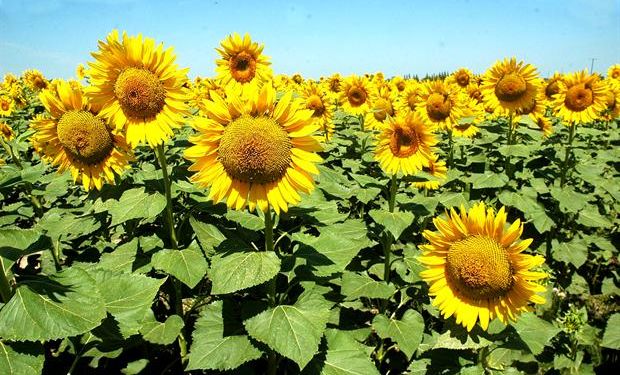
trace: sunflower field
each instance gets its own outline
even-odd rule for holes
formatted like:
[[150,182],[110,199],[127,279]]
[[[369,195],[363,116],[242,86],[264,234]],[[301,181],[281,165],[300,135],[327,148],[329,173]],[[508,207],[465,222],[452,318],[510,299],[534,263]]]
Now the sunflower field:
[[71,80],[47,79],[38,69],[4,77],[0,91],[0,374],[420,374],[578,374],[611,373],[620,366],[620,320],[618,259],[620,195],[620,65],[611,66],[605,74],[581,71],[542,77],[534,66],[514,58],[498,60],[479,76],[466,68],[432,77],[386,77],[380,72],[346,77],[336,74],[316,80],[274,73],[262,44],[235,33],[220,41],[214,76],[188,79],[189,69],[177,66],[174,49],[152,39],[114,30],[97,44]]

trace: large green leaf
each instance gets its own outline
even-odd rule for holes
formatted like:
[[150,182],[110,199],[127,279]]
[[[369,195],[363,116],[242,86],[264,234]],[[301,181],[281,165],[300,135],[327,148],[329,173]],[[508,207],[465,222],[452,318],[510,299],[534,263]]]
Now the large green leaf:
[[238,332],[225,334],[224,321],[226,317],[222,315],[223,305],[223,301],[216,301],[203,309],[196,323],[192,336],[193,342],[188,356],[189,362],[186,369],[187,371],[200,369],[223,370],[231,370],[236,368],[248,361],[260,358],[262,354],[261,351],[254,347],[246,335]]
[[213,258],[209,276],[212,281],[212,294],[225,294],[234,292],[261,284],[274,278],[280,270],[281,264],[280,260],[277,255],[273,252],[244,251],[217,255]]
[[0,373],[7,375],[37,375],[42,373],[45,356],[43,348],[40,343],[12,343],[0,341]]
[[616,313],[611,316],[608,320],[606,328],[600,346],[617,350],[620,349],[620,313]]
[[214,225],[202,222],[198,220],[193,217],[190,218],[190,223],[192,227],[201,246],[206,249],[211,249],[217,246],[227,238]]
[[387,299],[391,297],[396,291],[395,287],[391,284],[374,280],[368,276],[362,275],[352,272],[347,272],[343,274],[342,281],[342,288],[341,292],[347,300],[354,300],[362,297]]
[[518,317],[518,320],[513,325],[520,337],[534,355],[541,353],[544,347],[550,343],[550,340],[561,330],[549,322],[539,318],[534,313],[527,312]]
[[499,174],[491,172],[489,172],[482,174],[473,174],[469,179],[475,189],[490,188],[499,188],[504,186],[508,183],[509,179],[504,173]]
[[0,250],[12,249],[17,250],[25,250],[40,239],[41,235],[39,231],[32,229],[6,228],[0,228]]
[[162,212],[166,205],[166,200],[164,196],[158,193],[150,194],[146,193],[143,188],[133,188],[135,189],[125,190],[119,200],[109,200],[104,203],[112,217],[111,227],[132,219],[145,218],[150,218],[155,217]]
[[145,340],[152,343],[162,345],[168,345],[174,342],[182,328],[184,327],[184,320],[178,315],[171,315],[163,323],[156,320],[152,314],[142,324],[139,331],[143,338]]
[[562,188],[558,187],[554,187],[550,189],[550,191],[552,196],[558,201],[560,209],[564,212],[568,212],[575,213],[579,211],[585,207],[588,202],[588,196],[586,195],[574,192],[571,188],[567,187]]
[[19,341],[26,340],[30,341],[49,340],[78,335],[97,327],[106,314],[104,300],[95,280],[84,271],[78,268],[70,268],[48,277],[37,277],[22,281],[21,285],[16,289],[15,294],[8,303],[0,309],[0,336],[6,339]]
[[392,212],[384,210],[372,210],[368,213],[373,219],[377,223],[385,228],[393,235],[395,239],[398,239],[405,229],[406,229],[413,223],[414,217],[413,213],[404,211]]
[[89,272],[100,286],[100,290],[105,302],[105,308],[115,319],[119,323],[119,327],[124,337],[137,333],[146,317],[157,293],[160,287],[166,279],[156,279],[140,274],[130,273],[124,273],[100,269],[94,269]]
[[316,353],[330,315],[330,303],[321,296],[315,293],[304,293],[294,305],[281,305],[271,308],[243,322],[250,336],[264,343],[284,356],[294,361],[303,369]]
[[599,228],[607,228],[612,226],[612,223],[608,219],[603,216],[599,214],[597,209],[594,205],[594,207],[588,207],[581,211],[580,212],[576,222],[588,227]]
[[363,346],[353,339],[347,332],[334,329],[328,329],[326,334],[328,349],[326,353],[326,357],[322,368],[321,375],[379,375],[378,371],[364,350]]
[[187,249],[181,250],[160,250],[152,256],[151,263],[154,268],[165,272],[173,276],[184,283],[191,288],[194,288],[206,274],[208,266],[203,254],[196,244],[192,244]]
[[575,238],[569,242],[558,242],[555,238],[552,242],[552,250],[553,258],[558,261],[573,264],[577,268],[581,267],[586,262],[588,255],[588,246],[586,242],[579,238]]
[[380,314],[374,318],[372,324],[373,328],[381,338],[385,339],[389,338],[395,342],[403,353],[409,358],[413,356],[422,339],[425,325],[422,317],[416,310],[407,310],[400,320],[386,317],[386,315]]

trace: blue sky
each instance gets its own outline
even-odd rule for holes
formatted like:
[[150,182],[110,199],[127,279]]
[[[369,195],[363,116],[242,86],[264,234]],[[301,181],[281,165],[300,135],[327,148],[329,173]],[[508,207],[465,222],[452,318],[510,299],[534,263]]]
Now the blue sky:
[[556,70],[565,72],[588,68],[595,57],[594,70],[605,72],[608,66],[620,62],[620,0],[458,1],[437,0],[427,1],[252,1],[238,0],[234,1],[60,0],[0,0],[0,75],[9,72],[19,73],[30,67],[38,68],[48,77],[72,78],[77,65],[92,60],[89,53],[96,50],[98,40],[104,38],[114,27],[132,34],[142,33],[175,48],[180,66],[190,67],[190,76],[214,76],[215,48],[224,37],[233,32],[249,32],[253,39],[265,44],[265,53],[270,56],[275,73],[296,73],[315,78],[335,72],[346,74],[382,71],[388,76],[452,71],[462,65],[480,73],[501,58],[515,56],[535,65],[545,77]]

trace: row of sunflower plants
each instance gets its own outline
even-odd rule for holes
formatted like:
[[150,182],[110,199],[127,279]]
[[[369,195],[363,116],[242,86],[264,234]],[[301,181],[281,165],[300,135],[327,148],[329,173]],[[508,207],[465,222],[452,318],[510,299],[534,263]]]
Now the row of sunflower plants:
[[386,79],[382,73],[343,77],[337,74],[315,81],[297,75],[274,75],[263,46],[246,35],[231,34],[220,43],[215,77],[187,80],[188,70],[177,67],[173,50],[150,39],[114,31],[98,44],[90,62],[76,70],[77,80],[47,80],[38,70],[4,78],[0,93],[0,198],[0,368],[4,374],[73,373],[300,373],[309,374],[448,373],[588,373],[611,371],[618,362],[618,186],[617,119],[620,113],[620,65],[611,67],[606,78],[585,71],[542,79],[532,65],[512,59],[499,61],[480,77],[464,67],[445,77]]

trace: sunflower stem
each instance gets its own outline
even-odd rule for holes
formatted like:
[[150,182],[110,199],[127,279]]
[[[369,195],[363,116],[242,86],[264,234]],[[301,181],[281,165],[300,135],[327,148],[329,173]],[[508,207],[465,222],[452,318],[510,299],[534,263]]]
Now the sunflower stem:
[[[274,222],[272,216],[270,207],[269,206],[264,216],[265,226],[265,251],[270,252],[274,251],[273,230]],[[270,307],[275,307],[277,304],[277,274],[268,282],[267,289],[268,299]],[[275,375],[277,370],[277,354],[273,349],[269,349],[268,356],[268,369],[267,373],[270,375]]]
[[358,115],[358,117],[360,125],[361,131],[363,132],[365,131],[364,116],[362,115]]
[[[0,136],[0,142],[7,152],[11,158],[13,162],[20,170],[25,170],[18,155],[13,150],[10,144],[6,142]],[[35,208],[35,212],[37,217],[41,217],[43,213],[42,210],[42,205],[38,197],[32,194],[32,184],[29,182],[25,182],[29,192],[28,194],[31,202]]]
[[[390,280],[390,273],[391,269],[390,265],[391,261],[391,247],[394,241],[394,238],[392,234],[386,231],[386,238],[384,246],[384,281],[389,284]],[[389,190],[389,195],[388,208],[390,213],[394,213],[395,209],[396,196],[398,187],[398,181],[397,176],[395,173],[391,178]],[[383,309],[385,311],[386,304],[385,302]]]
[[566,181],[568,170],[568,165],[570,157],[572,150],[572,144],[574,139],[575,133],[575,124],[576,123],[572,122],[569,128],[569,136],[567,144],[566,144],[564,160],[561,167],[561,172],[560,187],[564,187]]
[[[508,118],[507,146],[512,144],[513,130],[513,116],[511,112]],[[505,172],[508,177],[510,177],[511,173],[511,160],[509,155],[507,155],[505,161]]]
[[448,131],[448,137],[449,147],[447,164],[449,168],[452,168],[453,166],[453,146],[454,146],[452,130],[450,128]]
[[7,277],[3,262],[3,258],[0,256],[0,297],[3,303],[8,303],[13,293],[11,286]]
[[171,195],[171,181],[168,174],[167,165],[163,143],[156,147],[156,156],[158,160],[160,166],[162,170],[164,187],[166,200],[166,220],[169,228],[169,232],[171,245],[173,249],[177,249],[178,245],[176,233],[174,226],[174,221],[172,207],[173,205]]

